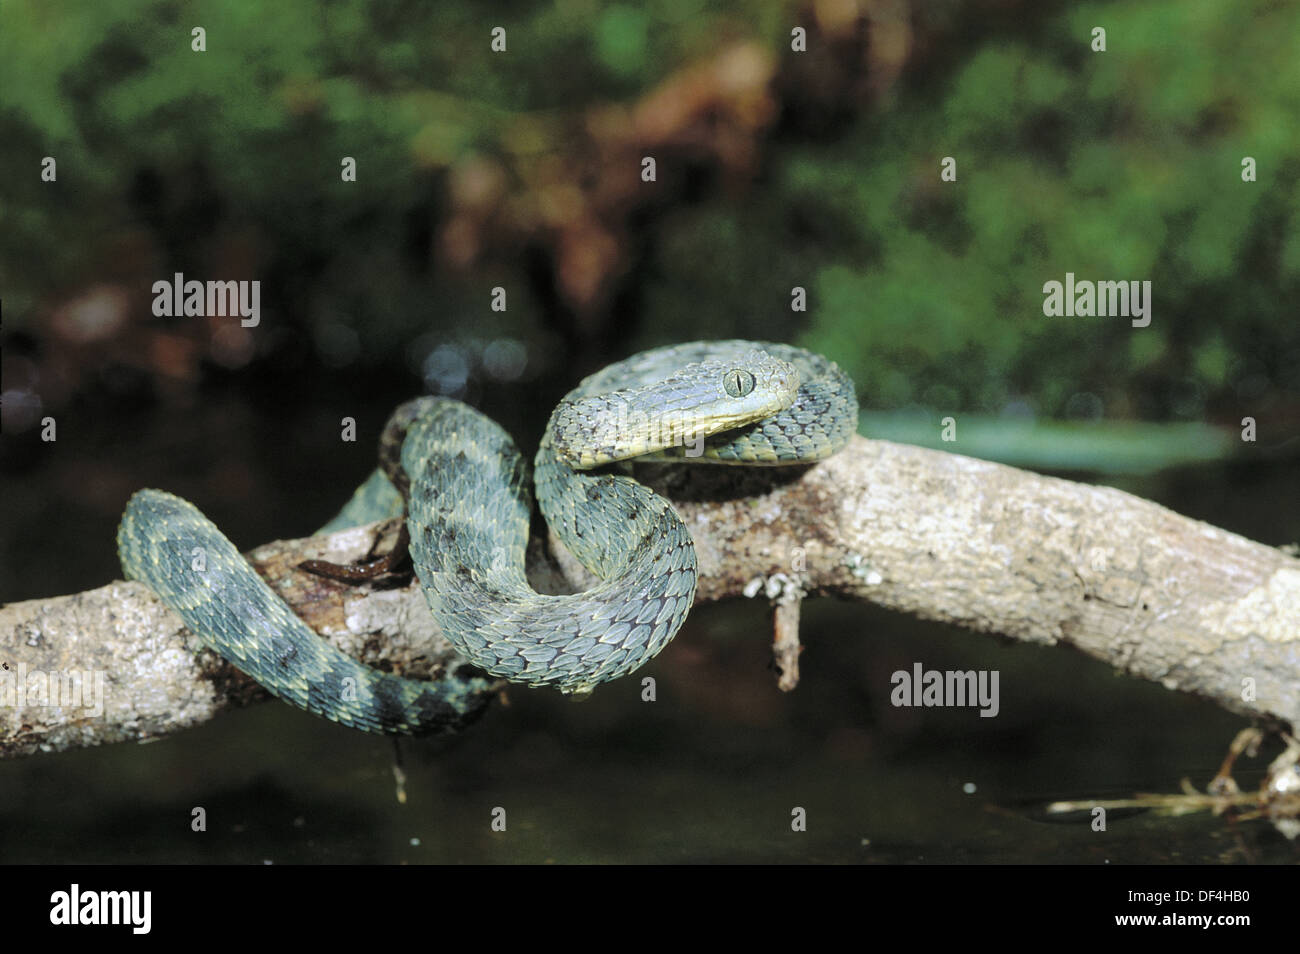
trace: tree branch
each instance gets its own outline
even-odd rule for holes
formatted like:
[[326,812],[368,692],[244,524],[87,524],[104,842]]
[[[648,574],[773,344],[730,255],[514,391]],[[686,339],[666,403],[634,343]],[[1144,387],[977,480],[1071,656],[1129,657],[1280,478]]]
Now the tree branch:
[[[1072,483],[962,456],[856,437],[850,447],[825,463],[791,471],[645,467],[642,478],[673,500],[695,536],[701,573],[697,601],[756,594],[789,606],[805,595],[829,595],[870,602],[922,617],[1030,642],[1071,645],[1126,672],[1207,697],[1243,715],[1294,724],[1300,717],[1300,560],[1115,489]],[[118,582],[84,593],[0,607],[0,745],[0,757],[155,737],[206,721],[225,709],[268,697],[256,685],[211,653],[141,584]],[[303,559],[354,560],[370,548],[374,527],[365,527],[326,536],[266,545],[249,554],[256,567],[312,627],[343,650],[381,668],[436,679],[454,659],[415,587],[375,591],[344,586],[294,569]],[[585,586],[586,573],[552,541],[553,557],[535,540],[528,557],[535,586],[552,593]],[[87,705],[40,705],[42,681],[70,689],[69,673],[86,673]],[[96,679],[102,679],[102,713],[93,709]]]

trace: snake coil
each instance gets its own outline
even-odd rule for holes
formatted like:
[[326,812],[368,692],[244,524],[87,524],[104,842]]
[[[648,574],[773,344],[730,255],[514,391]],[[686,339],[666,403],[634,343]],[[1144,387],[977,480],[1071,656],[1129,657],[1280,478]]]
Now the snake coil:
[[836,453],[857,429],[855,386],[832,361],[793,346],[745,341],[694,342],[643,352],[586,378],[555,409],[534,462],[533,482],[541,510],[553,532],[598,580],[587,592],[557,596],[535,593],[525,578],[525,554],[532,506],[527,467],[511,439],[497,424],[460,402],[424,397],[398,408],[386,430],[387,460],[325,531],[407,513],[411,557],[421,589],[442,632],[468,663],[434,682],[408,679],[365,666],[320,639],[260,578],[225,536],[190,503],[159,490],[139,490],[126,506],[118,534],[119,554],[126,577],[147,583],[204,643],[283,700],[353,728],[389,734],[422,734],[457,727],[483,707],[495,677],[577,693],[633,671],[661,651],[681,626],[693,601],[698,566],[690,532],[669,502],[632,478],[621,463],[635,458],[756,466],[809,463]]

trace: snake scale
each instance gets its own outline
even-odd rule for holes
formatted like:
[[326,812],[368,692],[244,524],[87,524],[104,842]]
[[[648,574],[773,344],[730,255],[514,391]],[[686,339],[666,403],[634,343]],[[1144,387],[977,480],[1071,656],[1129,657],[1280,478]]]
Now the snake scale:
[[411,558],[420,587],[443,634],[467,662],[435,682],[411,679],[369,668],[320,639],[265,583],[221,532],[189,502],[160,490],[139,490],[125,508],[117,536],[125,576],[147,583],[205,644],[284,701],[348,726],[381,734],[424,734],[458,726],[482,707],[496,678],[579,693],[639,668],[670,641],[686,618],[695,592],[698,565],[690,532],[669,502],[632,478],[625,462],[634,458],[763,466],[814,462],[837,452],[857,429],[855,386],[833,361],[789,345],[736,340],[668,346],[637,354],[584,379],[554,410],[534,462],[532,481],[541,511],[555,534],[598,580],[586,592],[558,596],[537,594],[525,578],[525,554],[532,508],[528,467],[510,437],[497,424],[460,402],[429,396],[398,407],[381,438],[381,465],[326,531],[406,513]]

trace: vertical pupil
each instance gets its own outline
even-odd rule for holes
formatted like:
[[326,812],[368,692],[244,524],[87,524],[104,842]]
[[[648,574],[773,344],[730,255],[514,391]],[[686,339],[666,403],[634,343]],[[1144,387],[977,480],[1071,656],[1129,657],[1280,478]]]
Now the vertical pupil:
[[733,369],[724,375],[724,388],[728,395],[734,397],[742,397],[748,394],[753,388],[753,377],[747,372],[740,369]]

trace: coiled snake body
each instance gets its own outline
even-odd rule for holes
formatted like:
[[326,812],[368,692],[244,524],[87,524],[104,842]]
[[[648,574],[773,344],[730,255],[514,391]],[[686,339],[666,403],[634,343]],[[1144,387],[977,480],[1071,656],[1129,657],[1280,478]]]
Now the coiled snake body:
[[[422,397],[397,409],[384,433],[384,472],[373,475],[326,531],[398,515],[405,500],[411,557],[420,586],[443,634],[466,660],[490,676],[574,693],[629,673],[657,654],[681,627],[693,600],[697,573],[694,546],[688,529],[668,501],[633,479],[619,463],[633,458],[761,465],[797,464],[820,460],[841,448],[857,428],[854,385],[833,362],[793,346],[742,341],[688,343],[644,352],[587,377],[554,411],[533,465],[539,507],[554,532],[599,581],[582,594],[538,595],[525,579],[525,553],[532,505],[526,464],[508,435],[495,423],[455,400]],[[372,732],[419,735],[457,725],[480,707],[493,680],[464,667],[436,682],[407,679],[365,666],[320,639],[265,583],[217,528],[188,502],[160,490],[142,490],[128,502],[117,536],[126,577],[146,582],[208,646],[283,700],[346,725]]]

